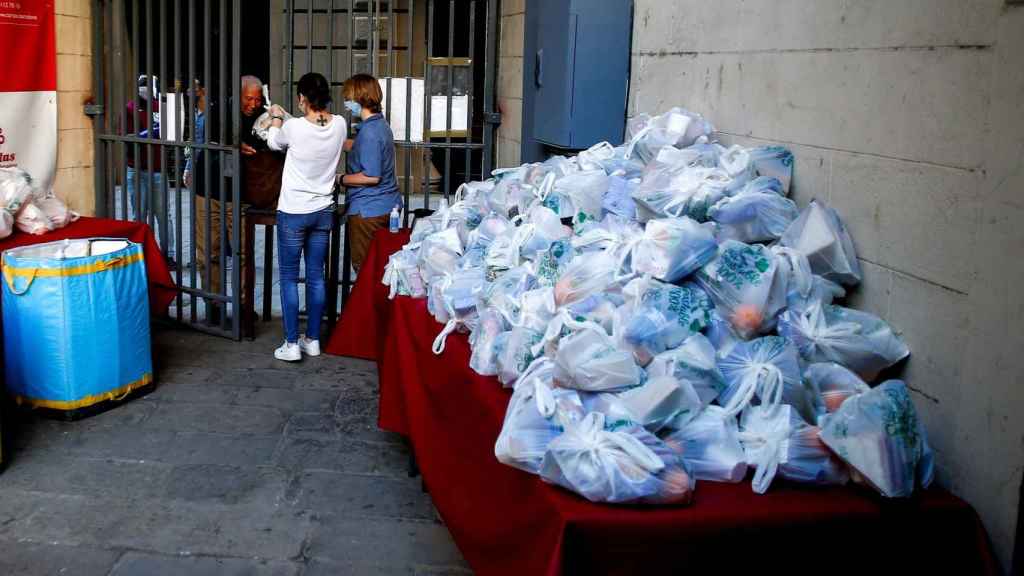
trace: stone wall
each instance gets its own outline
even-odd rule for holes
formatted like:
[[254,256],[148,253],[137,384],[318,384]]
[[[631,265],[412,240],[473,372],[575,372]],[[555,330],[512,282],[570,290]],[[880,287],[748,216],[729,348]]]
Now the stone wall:
[[58,142],[57,173],[54,187],[57,194],[69,204],[71,208],[85,215],[95,214],[95,202],[93,168],[94,164],[94,148],[92,120],[83,113],[83,103],[92,96],[93,83],[91,2],[87,0],[55,0],[57,68],[58,115]]
[[516,166],[520,164],[520,151],[522,136],[524,27],[525,21],[525,0],[503,0],[501,3],[497,93],[499,110],[502,116],[500,125],[497,131],[496,167]]

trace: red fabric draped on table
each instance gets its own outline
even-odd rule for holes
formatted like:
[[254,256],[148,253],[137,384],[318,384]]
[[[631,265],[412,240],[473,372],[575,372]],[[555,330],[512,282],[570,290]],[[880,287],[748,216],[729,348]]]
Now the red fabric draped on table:
[[[352,299],[348,306],[367,305],[371,310],[347,311],[334,336],[344,343],[365,339],[359,348],[362,357],[377,358],[381,388],[379,426],[409,437],[427,488],[465,558],[479,574],[521,575],[679,573],[697,568],[733,572],[750,568],[835,573],[939,570],[945,573],[995,573],[987,536],[973,508],[941,489],[928,490],[909,500],[888,501],[861,487],[811,488],[777,481],[765,496],[754,494],[748,482],[737,484],[698,482],[694,504],[688,507],[636,507],[595,504],[496,461],[493,451],[510,395],[495,378],[476,375],[468,366],[470,351],[465,335],[450,336],[443,356],[431,354],[431,342],[441,328],[427,312],[425,301],[405,297],[372,299],[364,285],[363,300]],[[356,289],[365,283],[380,284],[368,266]],[[375,241],[378,259],[384,251],[380,241]],[[366,327],[375,325],[371,340]]]
[[165,315],[169,306],[178,294],[174,281],[150,227],[144,223],[98,218],[83,217],[63,228],[41,235],[32,235],[17,231],[10,236],[0,241],[0,253],[9,249],[29,245],[46,243],[66,239],[76,239],[100,237],[113,238],[123,238],[143,245],[148,280],[151,313],[155,315]]

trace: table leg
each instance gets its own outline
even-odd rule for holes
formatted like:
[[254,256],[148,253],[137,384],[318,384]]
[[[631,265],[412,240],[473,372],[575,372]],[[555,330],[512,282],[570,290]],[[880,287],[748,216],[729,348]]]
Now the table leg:
[[242,272],[245,278],[245,287],[242,306],[243,310],[243,329],[246,336],[250,339],[255,339],[255,272],[254,268],[255,240],[255,224],[247,217],[244,222],[245,230],[244,255],[243,260],[244,264]]

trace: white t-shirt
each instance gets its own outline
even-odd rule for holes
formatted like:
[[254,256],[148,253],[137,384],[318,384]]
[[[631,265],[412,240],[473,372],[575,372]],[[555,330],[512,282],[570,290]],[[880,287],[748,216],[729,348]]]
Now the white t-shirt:
[[270,127],[267,140],[270,148],[276,151],[288,149],[282,176],[282,188],[277,207],[279,211],[291,214],[306,214],[316,212],[329,207],[333,200],[332,195],[337,169],[347,134],[347,125],[343,116],[333,115],[331,121],[324,126],[312,123],[304,118],[291,118],[280,127]]

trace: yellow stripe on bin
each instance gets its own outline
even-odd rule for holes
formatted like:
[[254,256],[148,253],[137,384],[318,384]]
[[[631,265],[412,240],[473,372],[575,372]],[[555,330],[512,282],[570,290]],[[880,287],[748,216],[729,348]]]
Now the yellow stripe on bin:
[[69,401],[40,399],[14,395],[14,401],[19,405],[27,405],[37,408],[44,408],[60,410],[71,410],[90,406],[108,400],[122,400],[133,391],[141,388],[153,382],[153,377],[151,373],[147,373],[140,379],[118,388],[99,394],[91,395],[77,400]]
[[59,268],[37,268],[33,267],[19,268],[4,264],[3,269],[4,275],[9,277],[58,277],[84,275],[127,266],[143,261],[144,256],[141,251],[126,257],[121,257],[103,261],[99,261],[84,265]]

